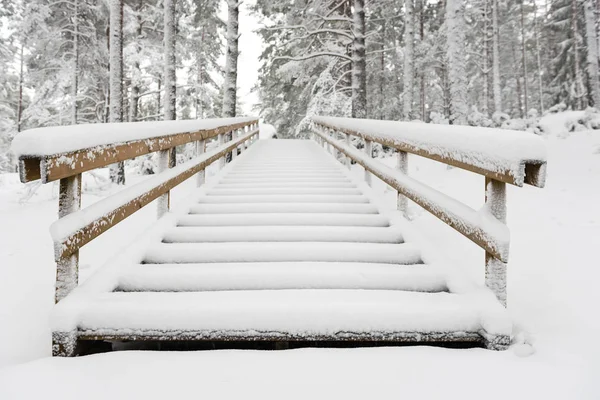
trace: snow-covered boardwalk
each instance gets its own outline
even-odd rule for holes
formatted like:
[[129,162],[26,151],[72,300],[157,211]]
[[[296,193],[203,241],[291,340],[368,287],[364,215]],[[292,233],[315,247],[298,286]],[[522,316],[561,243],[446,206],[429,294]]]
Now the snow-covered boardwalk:
[[[438,193],[413,183],[404,175],[377,166],[350,146],[349,137],[344,143],[325,134],[322,128],[316,128],[316,141],[300,140],[252,141],[257,132],[251,119],[224,126],[234,133],[232,142],[224,143],[224,129],[210,127],[210,132],[187,139],[203,142],[197,158],[162,172],[82,211],[62,198],[62,206],[71,208],[52,227],[58,265],[57,303],[52,320],[54,355],[76,355],[77,344],[105,340],[153,340],[381,341],[394,342],[476,342],[494,350],[508,347],[512,325],[504,307],[502,276],[489,278],[499,287],[482,288],[463,281],[450,266],[437,262],[411,237],[401,210],[390,213],[381,208],[369,185],[355,177],[348,169],[351,158],[370,171],[430,211],[485,248],[497,264],[488,261],[489,269],[498,268],[505,273],[508,236],[492,210],[484,215],[446,200]],[[81,285],[77,286],[77,249],[155,198],[159,198],[159,220],[153,227]],[[185,207],[168,212],[168,190],[180,180],[197,174],[199,186]],[[202,170],[214,160],[222,165],[222,171],[205,185]],[[76,170],[89,161],[56,158],[55,165]],[[39,173],[43,180],[61,171],[48,161],[42,161]],[[518,164],[506,179],[534,180],[542,177],[519,171]],[[322,147],[328,143],[347,155],[345,166]],[[204,141],[217,136],[219,147],[205,152]],[[22,165],[25,178],[35,162],[24,158]],[[60,178],[63,198],[74,189]],[[83,144],[78,145],[102,150],[105,143]],[[233,162],[226,164],[223,155],[234,150]],[[146,142],[146,153],[156,151]],[[501,171],[496,169],[494,177],[502,179]],[[488,188],[489,196],[494,199],[494,189]],[[174,141],[158,150],[172,147]],[[491,207],[504,208],[492,202]]]

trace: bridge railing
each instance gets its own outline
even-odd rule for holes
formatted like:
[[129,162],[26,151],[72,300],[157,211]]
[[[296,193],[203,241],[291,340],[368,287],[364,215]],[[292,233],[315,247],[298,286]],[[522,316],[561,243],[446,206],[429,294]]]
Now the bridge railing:
[[[345,163],[349,168],[352,160],[364,167],[366,182],[371,185],[371,173],[398,191],[398,209],[406,216],[408,198],[456,230],[485,250],[485,283],[496,295],[501,302],[506,306],[506,272],[509,253],[510,236],[506,222],[506,183],[521,187],[525,184],[540,187],[545,186],[546,162],[545,146],[540,138],[528,133],[496,129],[403,122],[325,117],[313,117],[313,129],[317,142],[345,154]],[[486,203],[480,210],[476,210],[408,176],[408,153],[431,159],[485,176]],[[397,151],[397,168],[393,169],[372,158],[372,142],[380,143]],[[364,145],[364,153],[352,145],[351,136],[362,138]]]
[[[196,174],[198,187],[205,182],[205,168],[218,160],[220,168],[224,165],[228,154],[233,158],[258,137],[258,121],[254,118],[227,118],[221,119],[78,125],[33,129],[19,134],[13,142],[12,149],[19,157],[20,176],[23,183],[39,180],[43,183],[59,180],[59,219],[51,227],[51,233],[54,240],[57,269],[55,301],[62,300],[78,283],[79,249],[114,226],[158,198],[158,218],[169,210],[170,190]],[[128,187],[81,210],[81,173],[154,152],[158,152],[158,172],[142,182]],[[196,143],[196,154],[193,159],[176,166],[173,149],[188,143]],[[209,140],[217,141],[217,147],[207,151],[206,145]]]

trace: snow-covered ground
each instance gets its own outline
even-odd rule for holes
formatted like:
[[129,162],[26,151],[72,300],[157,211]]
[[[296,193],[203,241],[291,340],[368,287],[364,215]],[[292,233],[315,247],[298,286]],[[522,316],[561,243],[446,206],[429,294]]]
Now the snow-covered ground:
[[[508,222],[511,232],[511,258],[509,264],[509,309],[519,327],[516,342],[507,352],[494,352],[481,349],[459,350],[425,347],[342,349],[304,349],[272,352],[264,351],[142,352],[120,352],[69,359],[50,358],[50,333],[47,318],[53,303],[54,268],[49,226],[56,218],[56,187],[50,184],[40,188],[25,204],[19,201],[26,191],[15,174],[0,176],[0,399],[45,399],[198,398],[360,398],[511,398],[600,399],[600,346],[596,338],[600,331],[597,309],[600,295],[596,288],[600,273],[596,249],[600,242],[600,132],[589,131],[567,134],[558,130],[547,138],[549,165],[546,189],[509,187]],[[415,228],[473,278],[483,282],[483,251],[413,204],[410,213]],[[476,208],[484,202],[483,177],[415,157],[409,157],[411,175]],[[82,249],[82,279],[153,222],[155,207],[150,205]],[[83,206],[89,205],[115,188],[103,189],[103,183],[88,175],[84,181]],[[186,182],[173,192],[174,207],[183,200],[194,183]],[[393,206],[395,194],[380,183],[377,188]],[[144,178],[131,174],[132,183]],[[394,159],[383,160],[393,166]]]

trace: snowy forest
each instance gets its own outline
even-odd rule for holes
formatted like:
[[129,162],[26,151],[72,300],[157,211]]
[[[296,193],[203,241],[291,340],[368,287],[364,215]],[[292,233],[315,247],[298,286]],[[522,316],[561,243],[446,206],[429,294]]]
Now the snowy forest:
[[236,91],[237,60],[239,29],[249,17],[259,21],[263,48],[255,86],[260,101],[252,106],[265,122],[275,125],[280,137],[305,136],[311,116],[316,114],[391,120],[416,120],[435,123],[502,127],[543,133],[536,122],[542,114],[570,109],[581,111],[600,103],[598,52],[600,2],[589,0],[483,0],[407,1],[389,0],[258,0],[249,4],[250,15],[240,14],[240,4],[234,1],[202,0],[36,0],[20,1],[0,0],[0,171],[14,171],[16,163],[9,151],[11,139],[24,129],[56,125],[172,119],[195,119],[239,115],[241,99]]

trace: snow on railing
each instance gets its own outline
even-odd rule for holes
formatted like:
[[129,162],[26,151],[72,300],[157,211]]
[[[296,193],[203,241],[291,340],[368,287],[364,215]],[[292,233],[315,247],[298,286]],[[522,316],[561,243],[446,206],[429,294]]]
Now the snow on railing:
[[[170,190],[196,174],[198,187],[204,183],[206,167],[218,160],[220,167],[224,166],[228,154],[235,158],[239,150],[243,150],[259,136],[258,120],[252,117],[220,119],[80,125],[35,129],[21,133],[14,139],[12,149],[19,156],[21,180],[25,182],[41,179],[43,183],[60,180],[59,211],[59,220],[52,225],[51,231],[55,244],[55,257],[57,264],[56,301],[62,300],[78,283],[79,249],[94,239],[154,200],[158,199],[158,217],[168,212]],[[146,180],[99,201],[86,209],[81,210],[81,173],[154,152],[159,152],[159,172]],[[170,168],[174,163],[172,148],[189,143],[196,143],[196,157],[186,163]],[[206,151],[206,142],[213,138],[217,139],[218,147]],[[228,136],[232,137],[226,142]]]
[[441,125],[412,122],[401,122],[329,117],[313,117],[314,124],[359,137],[365,140],[379,143],[398,150],[428,158],[450,165],[469,170],[495,180],[519,186],[527,184],[543,188],[545,181],[546,151],[542,139],[530,133],[498,129],[450,125]]
[[[545,147],[541,139],[531,134],[495,129],[358,119],[325,117],[313,117],[313,129],[316,141],[325,146],[329,143],[331,152],[335,149],[345,155],[345,163],[349,168],[351,159],[365,168],[365,181],[371,184],[371,173],[398,191],[398,209],[406,216],[407,198],[413,201],[481,247],[486,251],[486,284],[496,295],[501,302],[506,306],[506,270],[509,252],[509,232],[506,223],[506,183],[522,186],[528,184],[542,188],[545,182],[546,160]],[[409,177],[407,152],[484,175],[486,179],[486,204],[481,210],[477,211],[438,191]],[[398,166],[396,170],[386,166],[372,158],[372,145],[373,141],[398,150]],[[364,154],[351,145],[350,135],[364,139]],[[344,140],[337,140],[340,135]]]

